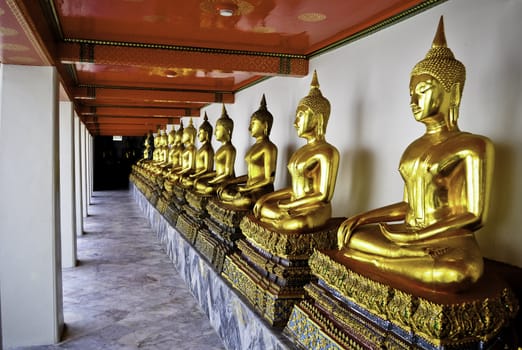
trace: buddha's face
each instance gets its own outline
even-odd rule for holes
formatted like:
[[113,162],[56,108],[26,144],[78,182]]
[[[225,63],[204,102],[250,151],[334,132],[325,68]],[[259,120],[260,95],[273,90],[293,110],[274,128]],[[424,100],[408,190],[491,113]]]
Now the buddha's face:
[[225,136],[228,134],[226,129],[222,124],[218,123],[216,126],[215,133],[216,140],[221,141],[219,142],[226,141],[227,137]]
[[446,93],[442,85],[439,81],[430,75],[426,74],[420,75],[413,75],[410,81],[410,94],[411,98],[410,105],[414,116],[417,121],[421,121],[428,117],[435,116],[441,112],[441,108],[445,100]]
[[203,129],[199,129],[198,134],[198,138],[200,142],[204,142],[208,140],[208,133],[207,131]]
[[314,130],[314,125],[313,121],[314,113],[310,108],[306,106],[301,105],[297,107],[296,116],[294,123],[294,127],[296,128],[298,136],[304,136],[308,134]]
[[183,133],[182,140],[183,143],[188,143],[190,140],[190,133],[186,131],[186,132]]
[[265,132],[266,127],[264,123],[257,118],[252,118],[250,122],[249,129],[249,131],[252,137],[256,137],[263,136]]

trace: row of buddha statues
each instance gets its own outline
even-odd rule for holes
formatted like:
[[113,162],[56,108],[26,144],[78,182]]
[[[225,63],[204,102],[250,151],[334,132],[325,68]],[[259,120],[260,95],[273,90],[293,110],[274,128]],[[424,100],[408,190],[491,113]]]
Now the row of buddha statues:
[[[313,253],[315,261],[335,261],[334,265],[382,276],[379,281],[389,281],[400,289],[401,283],[419,290],[446,295],[459,295],[475,288],[484,274],[484,261],[474,233],[486,223],[493,171],[494,149],[492,142],[486,137],[462,131],[458,127],[459,109],[466,75],[464,66],[447,47],[442,17],[433,42],[425,58],[415,65],[410,76],[410,106],[415,120],[425,125],[425,133],[408,145],[402,156],[398,168],[404,182],[404,197],[395,203],[337,220],[326,246],[314,246],[307,258]],[[266,230],[294,237],[319,231],[332,222],[332,202],[340,160],[339,151],[325,139],[325,135],[330,116],[330,102],[322,95],[317,75],[314,71],[309,93],[297,105],[294,124],[297,135],[307,142],[289,157],[287,168],[292,182],[289,187],[275,190],[273,185],[276,172],[277,148],[270,138],[273,119],[263,94],[259,109],[251,115],[249,133],[255,141],[245,154],[247,174],[237,177],[234,168],[236,149],[232,143],[233,122],[223,105],[221,117],[216,121],[214,135],[221,145],[214,153],[211,143],[213,129],[206,115],[197,132],[191,119],[187,126],[181,125],[169,134],[159,133],[154,140],[154,151],[151,152],[151,138],[146,139],[144,157],[133,169],[162,189],[161,193],[170,194],[178,188],[208,197],[225,208],[247,212],[245,220]],[[248,243],[255,245],[255,233],[246,234]],[[512,313],[517,311],[516,301],[510,300]],[[291,254],[281,254],[280,259],[288,258]],[[195,145],[196,135],[200,143],[199,149]],[[320,260],[315,254],[324,254]]]

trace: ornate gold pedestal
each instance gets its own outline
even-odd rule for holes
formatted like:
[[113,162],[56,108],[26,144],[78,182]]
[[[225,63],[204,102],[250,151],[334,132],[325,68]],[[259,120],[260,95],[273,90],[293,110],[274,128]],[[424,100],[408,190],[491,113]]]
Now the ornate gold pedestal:
[[174,227],[178,226],[177,225],[177,220],[182,210],[183,205],[186,203],[184,195],[184,189],[177,186],[173,186],[171,193],[165,190],[162,192],[162,196],[161,201],[163,201],[165,206],[163,213],[164,218]]
[[275,327],[284,327],[290,315],[293,305],[304,298],[304,285],[309,282],[311,277],[308,259],[315,248],[332,249],[336,243],[336,232],[342,218],[331,219],[323,228],[313,232],[301,233],[273,231],[270,227],[258,221],[252,215],[247,215],[242,219],[240,227],[246,238],[237,241],[237,247],[239,251],[225,257],[222,276],[240,293],[247,298],[257,312]]
[[[487,270],[481,280],[470,290],[464,293],[454,294],[438,293],[420,289],[389,277],[376,274],[371,268],[364,267],[342,256],[336,251],[316,251],[311,257],[309,262],[313,274],[320,279],[316,282],[312,282],[305,287],[307,295],[293,310],[285,332],[303,347],[318,349],[346,348],[353,349],[506,349],[511,348],[502,338],[502,334],[518,311],[518,302],[507,284]],[[354,268],[348,270],[347,264]],[[398,283],[404,288],[398,289]],[[372,280],[364,276],[372,276]]]
[[231,254],[237,249],[235,242],[244,237],[239,226],[242,218],[250,212],[250,210],[236,210],[216,200],[210,200],[206,207],[208,215],[204,220],[207,230],[200,230],[196,240],[196,249],[208,260],[218,273],[222,272],[224,260],[226,256]]
[[186,203],[181,206],[181,211],[177,220],[176,226],[182,235],[186,238],[189,243],[193,245],[195,244],[197,235],[200,230],[204,229],[204,220],[207,216],[206,209],[206,205],[211,196],[205,195],[201,195],[192,191],[186,190],[185,193],[185,197]]
[[151,204],[157,208],[157,206],[158,202],[161,197],[163,188],[163,179],[161,175],[159,175],[151,179],[150,188],[150,192],[151,191],[149,200]]
[[164,215],[169,205],[171,199],[167,192],[166,191],[162,191],[160,195],[156,204],[156,209],[163,215]]

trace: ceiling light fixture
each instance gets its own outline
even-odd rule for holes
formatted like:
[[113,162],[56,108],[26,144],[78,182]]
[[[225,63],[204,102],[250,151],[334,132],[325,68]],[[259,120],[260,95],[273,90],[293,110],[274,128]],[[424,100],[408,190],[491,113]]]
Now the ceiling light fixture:
[[169,78],[173,78],[177,76],[179,74],[174,70],[166,70],[165,73],[165,77]]
[[235,3],[226,1],[224,1],[215,5],[215,8],[218,14],[223,17],[230,17],[237,13],[238,7]]
[[234,11],[230,9],[220,9],[219,12],[220,16],[227,17],[229,17],[233,15]]

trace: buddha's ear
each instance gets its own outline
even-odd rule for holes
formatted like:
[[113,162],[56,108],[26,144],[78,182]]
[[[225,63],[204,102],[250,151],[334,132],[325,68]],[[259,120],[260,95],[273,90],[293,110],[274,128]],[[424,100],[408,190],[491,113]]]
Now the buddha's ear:
[[453,107],[457,107],[460,105],[461,99],[461,85],[458,81],[451,86],[450,95],[450,106]]
[[325,129],[324,126],[324,115],[321,113],[317,114],[316,114],[315,120],[316,118],[316,126],[318,135],[320,135],[324,136]]
[[448,123],[450,130],[457,128],[457,122],[459,115],[459,107],[461,99],[461,84],[457,82],[452,85],[450,92],[450,103],[449,108]]

